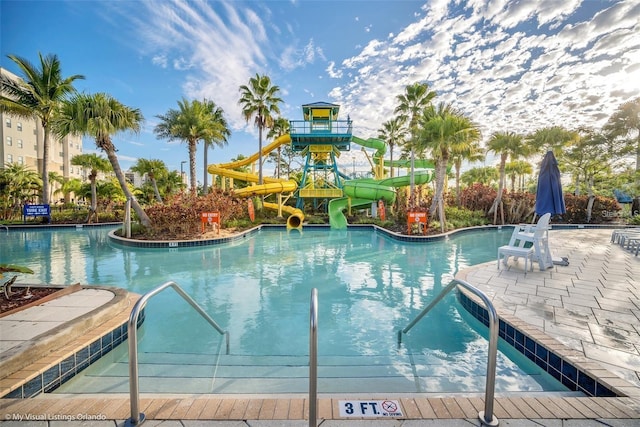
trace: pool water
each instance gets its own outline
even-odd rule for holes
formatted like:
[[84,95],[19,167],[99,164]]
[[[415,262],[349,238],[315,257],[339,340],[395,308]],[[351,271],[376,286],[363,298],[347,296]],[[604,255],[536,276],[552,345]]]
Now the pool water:
[[[417,392],[483,392],[487,355],[487,330],[461,307],[453,292],[407,334],[398,348],[397,331],[405,327],[451,280],[460,269],[495,259],[497,247],[508,242],[511,230],[466,232],[445,240],[415,243],[398,241],[370,229],[331,230],[326,228],[306,228],[302,231],[268,228],[232,243],[194,248],[141,249],[120,246],[108,240],[107,229],[84,228],[49,231],[10,231],[0,245],[0,259],[32,268],[37,283],[82,283],[120,287],[142,294],[169,280],[177,282],[230,336],[230,355],[220,354],[222,338],[185,302],[169,288],[149,301],[140,335],[141,391],[248,393],[257,388],[271,392],[299,392],[305,390],[309,347],[309,307],[312,287],[318,290],[318,319],[319,392]],[[501,341],[496,391],[557,391],[566,389],[532,363]],[[127,347],[122,345],[59,389],[60,392],[127,392]]]

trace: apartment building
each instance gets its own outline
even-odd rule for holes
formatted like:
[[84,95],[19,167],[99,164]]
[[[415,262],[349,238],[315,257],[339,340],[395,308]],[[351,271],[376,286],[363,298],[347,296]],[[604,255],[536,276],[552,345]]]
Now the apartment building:
[[[0,137],[2,141],[0,148],[0,170],[9,165],[15,163],[21,164],[35,171],[40,172],[42,168],[43,156],[44,132],[39,120],[22,118],[0,112]],[[50,137],[48,167],[48,172],[56,172],[66,178],[75,178],[86,179],[89,172],[71,164],[71,158],[83,152],[82,136],[69,136],[59,141],[53,135]],[[0,73],[15,79],[20,78],[6,69],[0,68]]]

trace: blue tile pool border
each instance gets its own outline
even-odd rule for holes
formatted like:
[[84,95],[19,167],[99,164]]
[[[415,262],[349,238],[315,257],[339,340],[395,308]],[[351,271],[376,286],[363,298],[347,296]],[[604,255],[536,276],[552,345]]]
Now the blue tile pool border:
[[[86,346],[77,351],[73,354],[52,366],[2,397],[3,398],[31,398],[36,396],[41,393],[49,393],[53,391],[108,353],[127,339],[128,335],[128,322],[125,322],[111,331],[99,337]],[[145,318],[145,311],[143,308],[138,319],[137,327],[141,326]]]
[[[526,334],[500,318],[499,323],[499,337],[557,380],[570,390],[581,392],[590,397],[625,397],[617,393],[587,373],[577,367],[571,362],[553,352]],[[489,319],[487,310],[459,289],[456,293],[459,301],[464,308],[484,325],[489,327]]]

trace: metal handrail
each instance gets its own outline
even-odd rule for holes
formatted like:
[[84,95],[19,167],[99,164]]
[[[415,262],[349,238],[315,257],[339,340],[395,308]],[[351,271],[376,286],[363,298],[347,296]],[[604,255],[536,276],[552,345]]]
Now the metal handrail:
[[310,313],[310,318],[309,365],[309,427],[317,427],[317,344],[317,329],[318,325],[317,302],[317,289],[313,288],[311,292]]
[[423,309],[413,321],[406,327],[398,332],[398,346],[401,346],[402,334],[408,333],[411,328],[418,322],[439,302],[456,286],[460,286],[472,292],[482,300],[488,313],[489,321],[489,344],[485,393],[485,410],[479,412],[479,418],[483,425],[492,426],[497,426],[500,422],[493,414],[493,410],[495,386],[496,364],[498,337],[498,330],[499,322],[496,310],[486,294],[470,284],[464,281],[457,279],[453,279],[447,286],[427,307]]
[[177,283],[172,281],[169,281],[144,294],[136,303],[132,309],[128,322],[129,358],[129,376],[131,417],[125,421],[125,426],[136,426],[144,422],[145,418],[144,414],[139,411],[139,388],[138,365],[137,338],[137,326],[139,315],[149,299],[167,288],[171,287],[186,301],[218,332],[226,337],[226,354],[229,354],[229,333],[221,328]]

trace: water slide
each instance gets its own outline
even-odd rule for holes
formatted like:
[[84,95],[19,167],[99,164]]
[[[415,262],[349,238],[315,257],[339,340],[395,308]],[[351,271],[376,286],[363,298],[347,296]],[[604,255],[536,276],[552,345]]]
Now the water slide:
[[[292,180],[287,180],[269,177],[263,177],[263,185],[254,185],[234,190],[235,194],[241,197],[248,197],[281,193],[287,193],[294,192],[297,188],[297,183]],[[235,169],[249,165],[259,159],[259,152],[237,161],[215,165],[209,165],[207,171],[213,175],[218,175],[246,182],[256,183],[260,180],[257,174],[236,171]],[[287,220],[287,228],[300,228],[304,219],[304,213],[299,209],[282,205],[281,210],[291,215]],[[291,139],[288,134],[279,137],[269,144],[262,148],[262,157],[266,156],[272,151],[283,145],[291,143]],[[280,208],[278,204],[266,202],[262,204],[265,208],[278,210]]]
[[[363,179],[355,179],[347,181],[343,184],[343,190],[346,197],[332,200],[329,203],[329,216],[331,228],[338,229],[345,229],[347,226],[347,221],[343,211],[350,206],[354,207],[368,205],[379,200],[383,200],[387,205],[391,204],[395,201],[396,193],[396,188],[410,186],[410,176],[401,176],[379,180],[367,178]],[[431,181],[433,177],[432,171],[421,171],[414,174],[415,185],[420,185],[425,184]]]
[[[343,211],[350,206],[353,207],[368,205],[379,200],[383,200],[386,204],[391,204],[395,201],[396,193],[395,188],[404,187],[410,185],[410,176],[399,176],[401,177],[388,178],[379,180],[369,179],[370,178],[348,180],[344,182],[343,191],[346,197],[332,200],[329,203],[329,216],[331,228],[338,229],[345,229],[347,226],[347,221]],[[373,156],[375,163],[379,165],[386,151],[386,145],[384,141],[374,138],[370,138],[366,140],[353,136],[351,141],[364,147],[375,149],[376,151]],[[420,185],[430,182],[433,177],[432,171],[423,171],[414,174],[414,181],[416,185]]]

